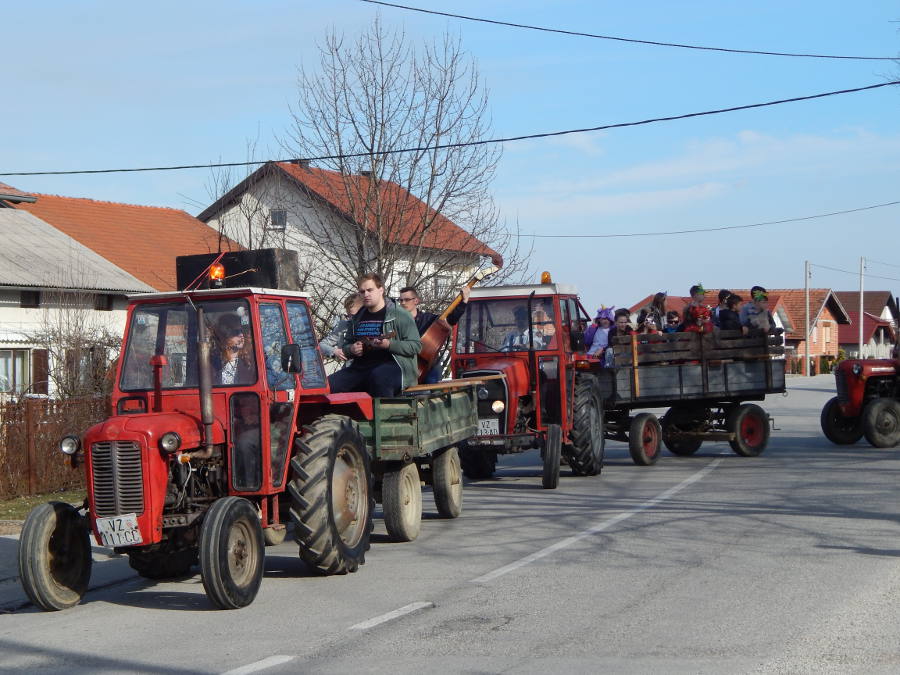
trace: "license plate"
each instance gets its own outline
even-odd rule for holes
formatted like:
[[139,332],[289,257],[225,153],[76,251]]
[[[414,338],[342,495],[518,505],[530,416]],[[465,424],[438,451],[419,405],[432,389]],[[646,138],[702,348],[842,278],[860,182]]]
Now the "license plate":
[[137,524],[137,514],[131,513],[107,518],[97,518],[96,523],[103,545],[108,547],[129,546],[144,542]]
[[479,428],[478,435],[499,435],[499,420],[495,419],[479,419]]

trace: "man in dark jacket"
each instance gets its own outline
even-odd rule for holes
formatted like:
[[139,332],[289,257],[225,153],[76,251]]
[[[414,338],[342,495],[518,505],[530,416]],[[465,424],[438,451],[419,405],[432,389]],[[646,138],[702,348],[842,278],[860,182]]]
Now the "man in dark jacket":
[[400,310],[394,302],[385,297],[384,283],[378,274],[370,273],[358,279],[358,290],[364,306],[353,316],[340,348],[354,359],[349,366],[329,376],[329,383],[332,394],[363,390],[376,397],[389,397],[398,395],[403,389],[416,383],[418,374],[416,356],[421,349],[421,341],[415,322],[409,313]]
[[[420,335],[424,335],[433,322],[439,318],[437,314],[418,309],[421,300],[416,289],[410,285],[400,289],[398,300],[402,307],[412,315]],[[451,326],[456,325],[465,312],[470,295],[470,289],[467,285],[461,288],[462,300],[446,318],[447,323]],[[437,383],[441,378],[440,365],[438,362],[425,377],[425,383],[430,384]]]

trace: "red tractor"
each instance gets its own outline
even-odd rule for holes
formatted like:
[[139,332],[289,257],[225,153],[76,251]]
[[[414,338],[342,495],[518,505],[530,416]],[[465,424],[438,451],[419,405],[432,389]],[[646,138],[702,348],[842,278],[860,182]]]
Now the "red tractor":
[[[415,538],[421,518],[421,482],[432,484],[439,513],[450,518],[459,514],[462,484],[456,445],[477,430],[474,385],[447,392],[415,392],[398,399],[374,399],[363,393],[330,394],[313,328],[307,294],[282,288],[296,286],[297,257],[270,250],[228,254],[223,260],[240,286],[150,294],[132,297],[112,398],[112,416],[79,435],[63,438],[61,448],[71,466],[84,465],[88,496],[81,510],[59,502],[35,507],[23,526],[19,550],[19,576],[30,599],[43,610],[60,610],[77,604],[87,589],[91,571],[91,538],[125,555],[139,575],[153,579],[183,576],[199,561],[204,589],[214,606],[225,609],[247,606],[256,596],[264,572],[264,544],[279,544],[286,536],[285,520],[291,520],[301,559],[314,571],[328,575],[355,572],[368,551],[376,495],[383,501],[387,531],[395,541]],[[218,261],[209,267],[210,255],[179,258],[191,278],[208,266],[212,278],[225,279],[224,269]]]
[[900,443],[900,376],[898,360],[881,359],[877,360],[845,360],[835,367],[836,396],[828,401],[822,411],[820,420],[822,429],[826,437],[835,444],[842,445],[854,444],[864,436],[872,446],[882,448],[893,447]]
[[601,473],[604,455],[604,429],[603,406],[597,379],[590,373],[579,368],[584,366],[583,325],[588,316],[580,304],[575,287],[551,282],[545,272],[545,284],[476,288],[472,291],[466,313],[454,329],[452,349],[452,371],[455,378],[480,378],[484,381],[478,388],[479,435],[471,439],[460,449],[463,472],[470,478],[489,478],[494,472],[498,455],[540,448],[543,456],[542,487],[550,489],[557,487],[562,456],[575,475],[590,476]]

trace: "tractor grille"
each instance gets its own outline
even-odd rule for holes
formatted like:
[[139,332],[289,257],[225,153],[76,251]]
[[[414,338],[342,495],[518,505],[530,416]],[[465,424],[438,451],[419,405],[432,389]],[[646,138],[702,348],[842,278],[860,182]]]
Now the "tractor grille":
[[[501,435],[506,433],[506,416],[509,405],[506,382],[503,379],[486,381],[478,387],[488,390],[488,397],[484,399],[479,398],[477,402],[478,418],[485,419],[495,418],[499,420],[499,427]],[[499,374],[499,371],[468,371],[463,373],[463,377],[474,377]],[[505,407],[504,412],[498,415],[492,411],[491,404],[496,400],[500,400],[504,402]]]
[[845,404],[849,402],[846,373],[841,369],[836,369],[835,374],[836,391],[838,399],[841,404]]
[[142,470],[140,444],[132,441],[105,441],[92,444],[91,452],[92,473],[94,489],[94,501],[97,517],[106,517],[129,513],[141,514],[144,510]]

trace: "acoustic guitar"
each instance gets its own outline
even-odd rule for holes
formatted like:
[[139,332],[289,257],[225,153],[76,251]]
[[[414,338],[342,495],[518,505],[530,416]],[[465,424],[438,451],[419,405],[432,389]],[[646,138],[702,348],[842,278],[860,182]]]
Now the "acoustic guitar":
[[[420,383],[424,377],[433,367],[444,345],[452,330],[446,319],[462,300],[461,292],[439,317],[427,328],[425,333],[421,336],[422,348],[418,356],[419,379]],[[471,288],[482,279],[499,271],[500,267],[495,266],[478,271],[465,286]]]

